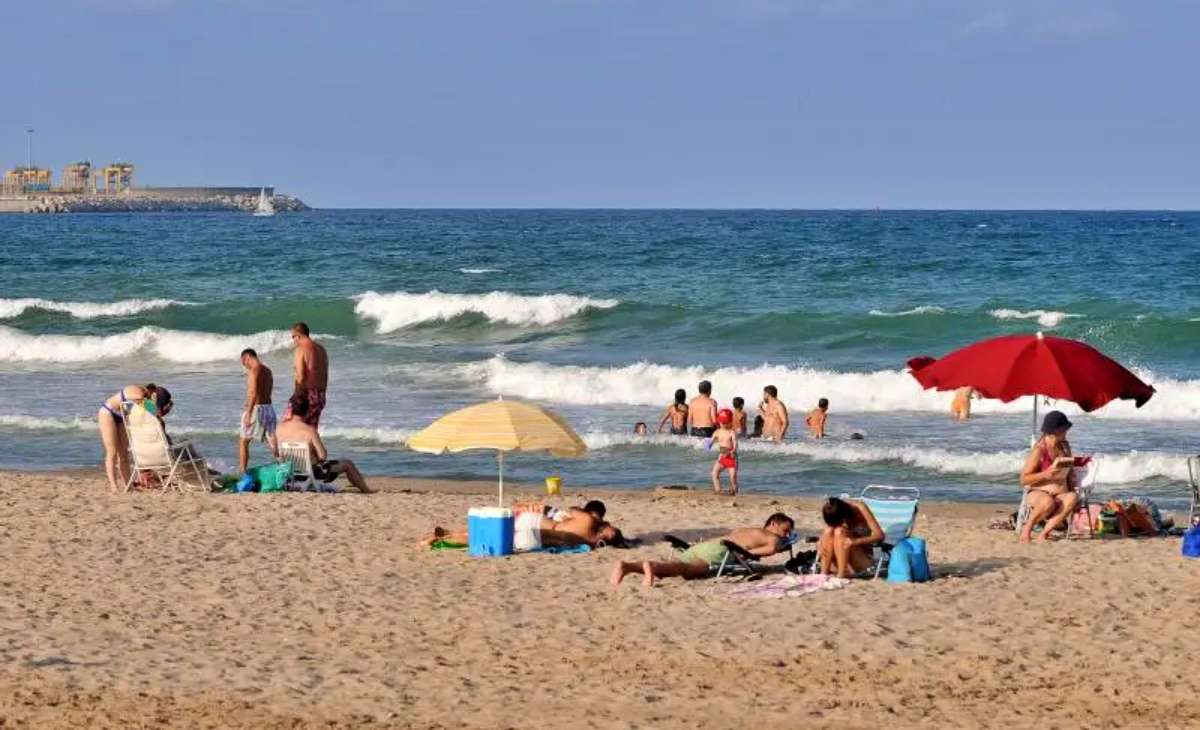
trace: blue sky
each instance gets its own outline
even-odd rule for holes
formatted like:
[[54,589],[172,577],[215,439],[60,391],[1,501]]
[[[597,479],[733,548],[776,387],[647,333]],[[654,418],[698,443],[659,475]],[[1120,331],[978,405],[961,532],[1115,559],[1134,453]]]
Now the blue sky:
[[0,106],[0,164],[23,162],[26,126],[35,126],[35,161],[55,167],[76,158],[133,160],[146,184],[272,184],[327,207],[697,207],[1200,208],[1200,98],[1193,79],[1200,62],[1200,4],[1187,2],[852,0],[505,0],[408,2],[404,0],[61,0],[2,3],[0,20],[8,63]]

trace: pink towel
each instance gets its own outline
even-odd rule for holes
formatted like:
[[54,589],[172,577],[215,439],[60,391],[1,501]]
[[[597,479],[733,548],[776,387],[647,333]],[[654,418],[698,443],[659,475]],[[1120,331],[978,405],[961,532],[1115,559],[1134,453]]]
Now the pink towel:
[[788,575],[773,581],[765,581],[758,583],[744,583],[734,588],[728,595],[758,598],[779,598],[805,596],[820,591],[844,588],[850,584],[850,580],[827,575],[802,574],[804,575]]

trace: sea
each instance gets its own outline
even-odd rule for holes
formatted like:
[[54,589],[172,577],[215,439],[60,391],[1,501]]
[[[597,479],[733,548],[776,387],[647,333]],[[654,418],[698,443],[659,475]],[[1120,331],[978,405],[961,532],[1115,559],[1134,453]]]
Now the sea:
[[[632,433],[640,420],[654,431],[676,387],[695,395],[697,382],[708,378],[721,405],[741,396],[752,411],[765,385],[775,385],[793,415],[793,437],[782,445],[742,442],[742,490],[801,495],[856,493],[869,483],[919,487],[928,499],[1017,501],[1017,472],[1029,445],[1033,400],[976,402],[973,419],[959,424],[949,418],[950,394],[923,391],[903,367],[911,356],[936,356],[992,335],[1042,331],[1089,342],[1136,372],[1159,391],[1141,410],[1123,401],[1086,415],[1069,403],[1039,404],[1069,413],[1075,451],[1099,456],[1098,492],[1148,496],[1171,508],[1188,502],[1186,457],[1200,450],[1200,213],[1142,212],[626,210],[338,210],[260,218],[233,213],[0,216],[0,468],[32,470],[98,466],[103,456],[95,416],[100,403],[127,384],[154,382],[171,388],[177,405],[167,422],[173,437],[191,439],[217,469],[235,468],[236,430],[245,390],[239,351],[255,347],[275,373],[279,409],[291,391],[290,324],[305,320],[330,353],[331,379],[322,430],[334,456],[353,458],[366,473],[494,480],[497,464],[489,451],[436,456],[410,451],[405,439],[447,411],[500,396],[537,402],[565,416],[590,448],[580,459],[516,453],[505,459],[506,478],[534,484],[558,474],[568,487],[706,486],[713,456],[699,439]],[[829,438],[819,442],[803,436],[802,417],[822,396],[830,400]],[[251,461],[266,461],[267,451],[255,446]]]

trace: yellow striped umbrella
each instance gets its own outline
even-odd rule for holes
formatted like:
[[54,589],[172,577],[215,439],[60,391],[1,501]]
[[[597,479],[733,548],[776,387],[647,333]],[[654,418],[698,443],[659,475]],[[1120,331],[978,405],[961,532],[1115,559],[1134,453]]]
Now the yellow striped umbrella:
[[500,399],[464,408],[443,416],[408,440],[408,446],[417,451],[436,454],[451,453],[475,449],[490,449],[498,451],[499,479],[499,501],[503,507],[503,454],[507,451],[548,451],[556,456],[573,457],[581,455],[587,450],[584,442],[560,416],[538,406],[524,402]]

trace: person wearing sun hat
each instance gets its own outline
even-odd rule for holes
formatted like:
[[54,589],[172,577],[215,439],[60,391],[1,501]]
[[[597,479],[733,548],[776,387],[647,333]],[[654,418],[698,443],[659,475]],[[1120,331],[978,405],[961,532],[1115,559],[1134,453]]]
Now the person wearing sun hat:
[[1020,542],[1031,542],[1033,528],[1043,520],[1045,524],[1038,541],[1045,541],[1073,514],[1078,503],[1078,495],[1075,490],[1073,469],[1080,463],[1072,454],[1067,434],[1073,424],[1063,412],[1055,410],[1047,413],[1043,420],[1040,438],[1032,447],[1020,475],[1020,484],[1027,493],[1029,517],[1021,527]]

